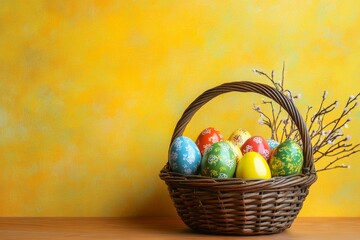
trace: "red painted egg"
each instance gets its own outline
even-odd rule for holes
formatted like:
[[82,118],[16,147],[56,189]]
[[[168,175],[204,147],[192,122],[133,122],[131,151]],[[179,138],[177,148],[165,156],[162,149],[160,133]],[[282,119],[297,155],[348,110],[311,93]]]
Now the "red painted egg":
[[241,151],[243,154],[243,155],[248,152],[256,152],[263,156],[267,161],[270,159],[270,148],[266,140],[260,136],[254,136],[245,141],[245,142],[241,147]]
[[204,155],[205,152],[212,144],[223,140],[223,136],[222,135],[217,129],[210,127],[205,129],[199,134],[199,135],[196,141],[196,145],[197,145],[200,151],[201,155]]

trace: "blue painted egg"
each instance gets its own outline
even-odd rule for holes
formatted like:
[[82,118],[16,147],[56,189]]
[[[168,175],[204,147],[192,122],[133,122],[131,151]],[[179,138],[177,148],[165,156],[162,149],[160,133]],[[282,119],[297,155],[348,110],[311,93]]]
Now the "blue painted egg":
[[270,148],[270,150],[272,150],[280,144],[275,140],[273,139],[267,139],[267,142]]
[[192,175],[197,173],[201,162],[201,156],[200,151],[194,142],[189,138],[184,136],[180,136],[175,139],[171,145],[169,155],[169,162],[171,170],[175,172],[180,173],[187,175]]

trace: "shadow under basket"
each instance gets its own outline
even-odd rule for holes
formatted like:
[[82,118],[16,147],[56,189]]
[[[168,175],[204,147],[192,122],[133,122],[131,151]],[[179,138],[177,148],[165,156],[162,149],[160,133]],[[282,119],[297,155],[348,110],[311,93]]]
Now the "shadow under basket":
[[168,162],[160,172],[160,177],[167,185],[170,196],[182,221],[193,230],[206,233],[226,235],[255,235],[279,233],[290,227],[300,211],[304,201],[309,192],[309,188],[317,179],[315,171],[310,138],[305,124],[294,103],[278,90],[265,84],[242,81],[222,84],[206,91],[194,100],[183,113],[174,130],[170,145],[176,137],[181,136],[192,117],[203,105],[218,95],[229,92],[255,92],[270,98],[277,102],[281,107],[287,111],[297,127],[302,140],[304,162],[301,174],[283,177],[276,177],[266,180],[247,180],[236,178],[219,179],[196,175],[188,175],[172,172]]

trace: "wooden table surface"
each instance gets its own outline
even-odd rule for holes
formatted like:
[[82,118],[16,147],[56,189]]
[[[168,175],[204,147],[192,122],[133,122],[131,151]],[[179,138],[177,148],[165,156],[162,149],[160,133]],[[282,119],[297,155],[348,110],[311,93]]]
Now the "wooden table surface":
[[264,239],[270,240],[272,239],[283,240],[299,239],[303,240],[312,239],[323,240],[336,239],[346,240],[353,239],[360,239],[360,218],[297,218],[291,228],[281,233],[272,235],[248,237],[234,236],[224,236],[206,235],[195,232],[187,228],[178,217],[160,217],[128,218],[14,218],[4,217],[0,219],[0,240],[13,239],[245,239],[255,239],[259,240]]

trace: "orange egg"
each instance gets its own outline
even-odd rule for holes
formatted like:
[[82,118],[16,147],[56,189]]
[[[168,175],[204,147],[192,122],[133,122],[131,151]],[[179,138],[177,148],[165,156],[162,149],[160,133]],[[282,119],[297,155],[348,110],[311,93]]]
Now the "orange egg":
[[200,151],[201,155],[204,155],[205,152],[212,144],[223,140],[223,136],[222,135],[216,128],[210,127],[205,129],[199,134],[199,135],[196,141],[196,145],[197,145]]

